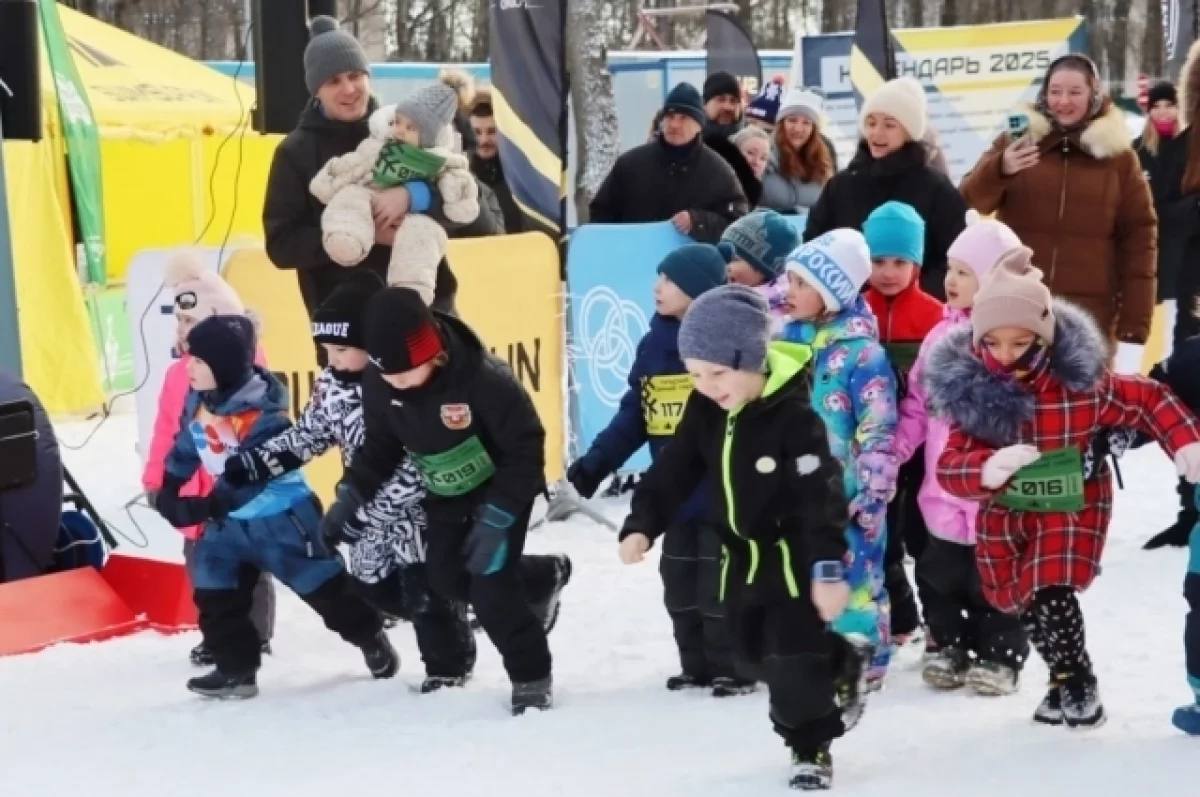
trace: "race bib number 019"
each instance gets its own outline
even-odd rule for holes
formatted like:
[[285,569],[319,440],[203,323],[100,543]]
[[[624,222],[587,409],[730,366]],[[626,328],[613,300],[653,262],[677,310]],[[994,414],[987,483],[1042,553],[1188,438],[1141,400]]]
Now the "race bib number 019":
[[1010,509],[1038,512],[1078,512],[1084,508],[1084,495],[1081,454],[1077,448],[1069,447],[1042,453],[1038,460],[1017,471],[1007,490],[996,499],[997,503]]
[[413,455],[413,459],[424,480],[428,490],[437,496],[454,497],[468,493],[486,482],[495,472],[494,464],[479,438],[473,435],[461,443],[445,452],[426,455]]
[[646,379],[643,386],[643,409],[646,428],[648,436],[671,436],[682,419],[684,408],[693,387],[692,377],[686,374],[656,376]]

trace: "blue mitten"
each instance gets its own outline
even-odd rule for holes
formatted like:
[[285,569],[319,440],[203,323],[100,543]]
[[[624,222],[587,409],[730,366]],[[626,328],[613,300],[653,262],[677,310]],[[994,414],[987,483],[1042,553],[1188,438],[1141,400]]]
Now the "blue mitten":
[[489,575],[499,572],[506,563],[508,551],[508,529],[516,519],[513,515],[491,504],[485,504],[478,510],[474,524],[468,534],[464,545],[465,567],[473,575]]

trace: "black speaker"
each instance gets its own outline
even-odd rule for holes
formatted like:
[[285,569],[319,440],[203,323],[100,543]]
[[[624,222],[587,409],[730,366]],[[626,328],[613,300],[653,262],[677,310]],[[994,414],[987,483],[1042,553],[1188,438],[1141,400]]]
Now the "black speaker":
[[0,0],[0,115],[4,139],[40,140],[42,131],[41,98],[39,79],[39,26],[36,0]]
[[252,7],[256,93],[257,97],[252,119],[255,130],[262,133],[288,133],[295,128],[301,113],[310,98],[304,79],[303,53],[308,40],[308,3],[304,0],[253,0]]

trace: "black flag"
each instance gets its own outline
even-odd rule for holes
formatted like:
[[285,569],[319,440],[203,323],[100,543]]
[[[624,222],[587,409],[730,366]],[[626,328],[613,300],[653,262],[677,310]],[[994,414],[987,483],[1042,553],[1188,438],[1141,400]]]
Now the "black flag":
[[709,10],[706,14],[707,46],[706,75],[718,72],[726,72],[735,76],[744,89],[755,92],[760,88],[762,77],[762,67],[757,50],[750,35],[735,18],[721,12]]
[[850,76],[860,108],[863,99],[885,82],[896,77],[896,68],[894,46],[889,32],[884,0],[858,0],[855,34],[851,52]]
[[519,207],[536,227],[558,236],[565,228],[564,214],[567,113],[567,85],[565,51],[565,24],[566,0],[491,0],[489,56],[493,105],[499,133],[499,150],[505,178]]

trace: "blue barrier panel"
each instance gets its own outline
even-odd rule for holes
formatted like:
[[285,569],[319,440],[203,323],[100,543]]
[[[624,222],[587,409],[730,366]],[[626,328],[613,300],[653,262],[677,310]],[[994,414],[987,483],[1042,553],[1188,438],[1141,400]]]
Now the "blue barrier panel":
[[[578,453],[583,453],[598,433],[607,425],[627,387],[627,379],[638,343],[648,328],[648,321],[653,313],[653,288],[658,263],[673,249],[691,241],[668,222],[650,224],[584,225],[571,234],[567,260],[568,287],[571,310],[571,337],[569,349],[574,375],[574,432],[579,445]],[[642,470],[649,464],[647,449],[643,447],[627,464],[625,470]]]

